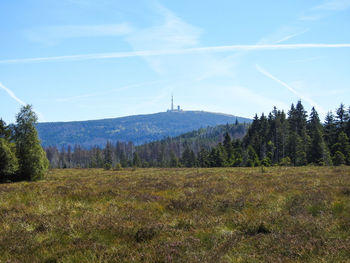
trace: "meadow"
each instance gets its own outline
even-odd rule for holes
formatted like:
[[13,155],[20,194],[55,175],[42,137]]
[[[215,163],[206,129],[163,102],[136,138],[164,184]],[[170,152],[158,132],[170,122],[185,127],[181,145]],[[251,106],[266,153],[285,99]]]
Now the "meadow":
[[100,169],[71,169],[51,170],[43,181],[32,182],[0,184],[0,262],[158,262],[350,262],[350,167],[307,167],[180,169],[123,169],[116,171],[107,171]]

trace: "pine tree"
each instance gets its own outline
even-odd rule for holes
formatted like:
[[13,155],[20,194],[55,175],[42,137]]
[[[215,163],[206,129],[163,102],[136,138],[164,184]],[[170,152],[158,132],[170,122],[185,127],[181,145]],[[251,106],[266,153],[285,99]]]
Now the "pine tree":
[[209,157],[209,153],[206,149],[202,148],[201,148],[200,152],[198,154],[198,165],[201,167],[208,167],[210,166]]
[[241,140],[237,139],[235,141],[234,139],[232,143],[233,147],[233,163],[232,165],[236,167],[244,165],[243,164],[243,152]]
[[336,123],[338,131],[338,133],[346,131],[345,130],[345,126],[347,118],[348,118],[347,113],[345,107],[345,106],[342,102],[336,112]]
[[317,112],[313,106],[310,116],[310,117],[307,128],[308,128],[308,132],[310,139],[310,144],[308,148],[307,155],[307,159],[308,163],[320,164],[324,163],[323,156],[324,158],[324,151],[328,151],[327,149],[323,149],[326,147],[325,143],[323,139],[323,128],[321,123]]
[[137,152],[134,152],[133,157],[133,166],[136,167],[140,167],[142,166],[140,158]]
[[112,146],[111,142],[107,141],[106,146],[104,150],[104,168],[108,169],[108,170],[112,168],[113,160],[112,150]]
[[247,165],[248,167],[252,167],[259,166],[260,164],[258,156],[255,151],[253,147],[250,145],[249,144],[247,151]]
[[334,157],[333,156],[333,161],[334,165],[338,166],[340,165],[344,165],[346,163],[344,154],[342,152],[338,151],[336,151]]
[[225,153],[225,160],[226,166],[231,166],[231,165],[233,161],[233,148],[231,140],[231,138],[228,132],[226,132],[224,138],[223,147],[224,145]]
[[27,105],[22,107],[20,111],[16,117],[15,138],[16,146],[16,152],[19,163],[19,169],[18,180],[27,180],[29,181],[42,179],[48,168],[48,162],[45,151],[42,148],[39,141],[37,131],[35,127],[35,123],[37,122],[37,116],[33,111],[31,106]]
[[343,153],[341,154],[344,156],[345,164],[350,164],[350,146],[349,139],[345,133],[346,132],[340,132],[337,143],[333,146],[334,148],[335,156],[337,152]]
[[307,164],[307,155],[305,149],[304,141],[302,139],[299,135],[296,135],[296,139],[294,143],[295,143],[295,151],[296,149],[295,156],[295,165],[298,166],[302,166]]
[[190,167],[194,167],[196,164],[196,158],[194,152],[188,147],[187,146],[182,155],[181,162],[184,166],[190,168]]
[[345,131],[348,137],[350,138],[350,105],[347,113],[347,119],[345,129]]
[[179,161],[177,157],[174,152],[175,151],[171,151],[170,156],[170,167],[173,167],[174,168],[179,166]]
[[331,111],[329,112],[328,112],[325,119],[324,128],[324,139],[327,146],[331,151],[331,154],[334,154],[333,147],[333,146],[337,141],[337,129],[334,116]]

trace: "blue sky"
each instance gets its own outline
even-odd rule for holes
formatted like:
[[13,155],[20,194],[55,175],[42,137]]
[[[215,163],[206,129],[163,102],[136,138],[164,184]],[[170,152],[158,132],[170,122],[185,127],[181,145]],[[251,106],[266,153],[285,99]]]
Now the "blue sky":
[[245,117],[253,117],[255,113],[270,112],[274,105],[287,111],[292,103],[301,99],[308,112],[314,105],[323,118],[328,110],[334,110],[341,102],[350,105],[350,0],[327,0],[321,1],[307,0],[269,0],[265,1],[207,0],[144,0],[127,1],[121,0],[13,0],[0,2],[0,116],[7,122],[13,122],[22,103],[33,104],[40,121],[63,121],[96,119],[164,111],[170,107],[170,97],[173,92],[175,103],[187,110],[201,110],[227,113]]

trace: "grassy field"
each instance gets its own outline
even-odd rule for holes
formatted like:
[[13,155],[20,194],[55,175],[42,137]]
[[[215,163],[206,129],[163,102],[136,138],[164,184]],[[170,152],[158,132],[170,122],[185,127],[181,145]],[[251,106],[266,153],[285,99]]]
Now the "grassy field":
[[0,262],[193,262],[350,262],[350,167],[317,167],[287,168],[277,167],[273,168],[181,169],[146,169],[111,171],[95,169],[52,170],[44,181],[28,182],[0,185]]

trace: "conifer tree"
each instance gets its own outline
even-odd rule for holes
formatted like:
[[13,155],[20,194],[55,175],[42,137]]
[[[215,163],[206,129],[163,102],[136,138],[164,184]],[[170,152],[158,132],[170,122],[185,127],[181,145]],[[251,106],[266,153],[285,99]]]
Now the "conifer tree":
[[182,155],[181,161],[184,166],[190,168],[190,167],[194,167],[196,163],[196,160],[194,152],[188,147],[187,146]]
[[233,148],[230,135],[226,131],[224,138],[223,146],[224,146],[226,158],[225,159],[226,166],[231,166],[231,165],[233,161]]
[[209,159],[209,153],[205,148],[201,148],[200,152],[198,154],[198,165],[201,167],[208,167],[210,166]]
[[340,132],[339,136],[338,137],[338,142],[334,145],[334,149],[335,155],[339,155],[340,154],[336,152],[340,152],[344,156],[344,160],[346,164],[350,164],[350,146],[349,139],[345,133],[346,132]]
[[133,166],[136,167],[140,167],[142,166],[140,158],[137,152],[134,152],[133,157]]
[[42,179],[48,168],[48,162],[45,151],[42,148],[39,141],[37,131],[35,127],[35,123],[37,122],[37,116],[33,111],[31,106],[27,105],[22,107],[20,111],[16,117],[15,138],[16,148],[16,152],[19,164],[19,169],[18,180],[27,180],[29,181]]
[[178,167],[179,165],[179,161],[177,157],[174,152],[175,151],[171,151],[170,156],[170,167]]
[[247,151],[247,165],[248,167],[252,167],[259,166],[260,164],[258,156],[255,151],[253,147],[250,145],[249,144]]
[[345,130],[345,125],[348,118],[347,112],[346,111],[345,106],[342,102],[336,112],[336,123],[338,131],[338,133],[346,131]]
[[328,112],[325,119],[324,128],[324,139],[327,146],[330,150],[332,154],[334,154],[333,147],[333,146],[337,141],[337,129],[334,116],[332,112],[330,112],[332,111]]
[[328,150],[324,149],[326,146],[323,139],[323,128],[321,123],[317,112],[313,106],[310,116],[310,118],[308,124],[308,132],[310,139],[310,144],[308,148],[307,155],[308,164],[309,163],[320,164],[324,162],[323,158],[324,156],[324,151]]
[[350,138],[350,105],[347,113],[347,119],[345,127],[345,131],[348,137]]
[[243,153],[241,141],[238,139],[237,139],[232,142],[233,148],[233,157],[234,161],[233,162],[233,166],[235,166],[235,167],[243,165]]
[[113,160],[112,150],[112,146],[111,142],[107,141],[106,146],[104,150],[104,167],[108,169],[110,169],[112,168]]

